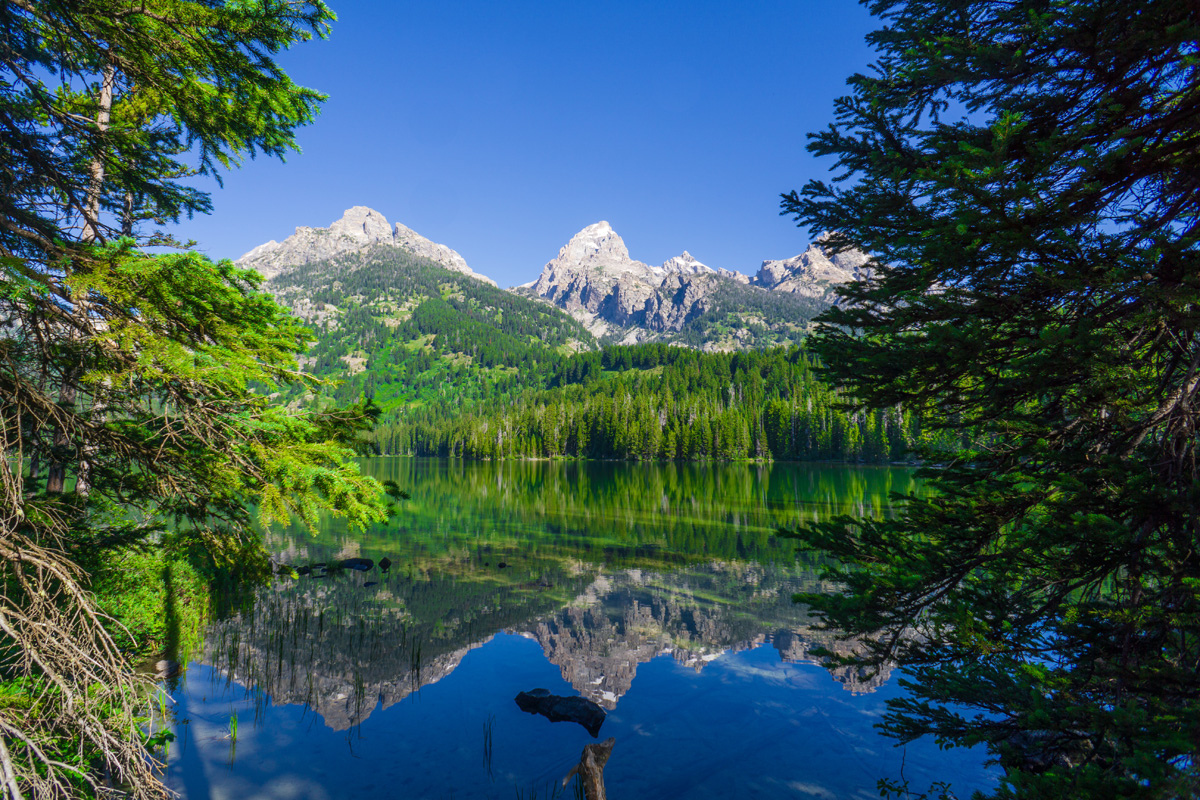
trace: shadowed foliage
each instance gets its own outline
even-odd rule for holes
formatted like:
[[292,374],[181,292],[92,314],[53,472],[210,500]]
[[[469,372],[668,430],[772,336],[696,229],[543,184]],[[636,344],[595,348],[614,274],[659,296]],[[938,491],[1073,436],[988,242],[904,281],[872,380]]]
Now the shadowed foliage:
[[1185,797],[1200,792],[1200,540],[1196,448],[1200,395],[1200,251],[1197,246],[1200,189],[1200,13],[1191,2],[889,1],[868,4],[885,25],[869,37],[880,53],[874,74],[854,76],[831,129],[813,136],[808,149],[837,158],[838,182],[815,182],[783,198],[783,209],[814,228],[838,230],[832,243],[873,253],[878,269],[872,281],[843,287],[844,304],[827,314],[816,348],[832,375],[869,409],[909,403],[937,410],[934,419],[979,427],[987,443],[926,474],[935,495],[910,499],[901,518],[877,521],[846,518],[796,532],[807,543],[853,566],[836,571],[847,591],[833,598],[810,598],[838,628],[875,636],[874,664],[893,657],[909,667],[914,696],[893,702],[886,728],[902,740],[930,734],[949,746],[985,743],[1006,772],[997,797]]

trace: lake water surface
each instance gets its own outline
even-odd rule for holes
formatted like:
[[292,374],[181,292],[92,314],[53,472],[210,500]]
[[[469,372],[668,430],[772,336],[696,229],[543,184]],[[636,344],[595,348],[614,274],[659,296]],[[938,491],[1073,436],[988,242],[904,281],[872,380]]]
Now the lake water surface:
[[[778,528],[839,513],[892,514],[891,494],[916,491],[910,470],[813,465],[724,465],[527,462],[481,463],[397,458],[365,461],[369,474],[395,481],[413,495],[387,524],[359,532],[332,520],[314,535],[300,526],[267,534],[268,549],[282,562],[300,568],[366,558],[376,564],[368,570],[315,568],[298,578],[283,577],[214,626],[173,692],[176,739],[169,753],[167,784],[186,798],[572,798],[575,788],[560,786],[586,744],[614,736],[616,743],[605,773],[609,798],[877,798],[876,780],[903,776],[922,791],[934,780],[950,780],[959,798],[994,784],[979,751],[941,751],[930,741],[899,748],[874,730],[889,698],[900,694],[895,674],[860,675],[811,653],[816,646],[841,651],[854,646],[815,628],[793,593],[826,590],[813,557],[797,558],[793,543],[773,536]],[[591,699],[608,712],[596,739],[581,725],[522,712],[514,697],[535,688]]]

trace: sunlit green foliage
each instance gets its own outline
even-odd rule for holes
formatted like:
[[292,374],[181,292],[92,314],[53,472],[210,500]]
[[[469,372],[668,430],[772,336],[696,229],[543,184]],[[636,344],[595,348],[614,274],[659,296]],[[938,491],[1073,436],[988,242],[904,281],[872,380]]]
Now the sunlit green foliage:
[[[48,797],[83,791],[107,794],[114,782],[137,798],[162,795],[137,725],[141,681],[120,649],[136,645],[94,606],[85,571],[141,556],[152,561],[164,531],[174,527],[179,549],[221,561],[266,561],[251,518],[251,502],[264,522],[297,515],[313,523],[320,509],[333,509],[362,523],[384,517],[378,486],[358,473],[350,444],[375,416],[365,403],[343,410],[290,410],[271,404],[264,393],[297,381],[313,384],[296,366],[308,334],[259,288],[259,276],[187,251],[153,256],[139,247],[172,242],[147,225],[209,210],[209,197],[185,183],[196,174],[214,175],[258,154],[281,157],[295,146],[294,130],[314,119],[322,95],[293,84],[272,59],[280,50],[326,32],[333,15],[321,1],[215,3],[168,0],[137,2],[37,0],[0,3],[0,301],[0,623],[0,677],[39,695],[36,706],[21,712],[0,705],[0,780],[7,794]],[[98,586],[139,632],[138,649],[163,634],[98,573]],[[183,598],[165,587],[147,600],[160,605]]]
[[[620,346],[550,360],[539,390],[537,377],[526,377],[531,389],[486,403],[463,403],[461,397],[432,403],[385,420],[368,437],[378,453],[477,457],[578,457],[610,459],[742,460],[750,459],[894,461],[907,458],[921,438],[929,439],[919,414],[899,408],[847,413],[837,393],[815,376],[811,358],[800,348],[732,353],[708,353],[660,344]],[[960,446],[962,435],[957,432],[941,432],[935,440],[943,449]]]

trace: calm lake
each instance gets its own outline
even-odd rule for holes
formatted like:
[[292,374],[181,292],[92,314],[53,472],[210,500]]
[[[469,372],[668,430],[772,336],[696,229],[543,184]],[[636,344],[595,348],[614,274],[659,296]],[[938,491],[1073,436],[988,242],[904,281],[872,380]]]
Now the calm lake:
[[[639,798],[878,798],[877,779],[905,777],[921,792],[934,780],[949,780],[959,798],[995,783],[978,750],[941,751],[930,741],[899,748],[874,730],[888,698],[898,696],[897,674],[858,675],[811,654],[813,647],[852,648],[814,626],[792,593],[825,590],[812,557],[797,558],[794,545],[773,535],[779,527],[842,513],[885,515],[892,512],[891,493],[916,491],[909,469],[816,465],[719,465],[514,462],[486,463],[398,458],[364,461],[370,475],[395,481],[412,494],[387,524],[358,532],[332,520],[314,535],[300,526],[267,534],[268,548],[280,561],[298,568],[370,558],[369,570],[314,568],[297,578],[283,577],[213,627],[173,691],[175,740],[168,755],[167,784],[186,798],[575,798],[574,786],[560,786],[587,743],[616,738],[604,775],[611,800]],[[514,697],[536,688],[592,700],[607,712],[596,739],[581,725],[521,711]]]

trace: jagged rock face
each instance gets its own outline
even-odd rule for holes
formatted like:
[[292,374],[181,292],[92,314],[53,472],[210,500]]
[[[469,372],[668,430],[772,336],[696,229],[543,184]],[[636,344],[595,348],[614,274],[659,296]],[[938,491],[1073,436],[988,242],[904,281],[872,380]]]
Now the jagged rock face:
[[532,288],[535,293],[576,317],[596,335],[607,333],[612,323],[622,327],[638,323],[644,315],[645,303],[653,293],[653,271],[648,265],[631,259],[624,243],[607,222],[602,221],[584,228],[560,249],[558,256],[546,264]]
[[714,270],[685,252],[656,268],[632,259],[624,242],[605,221],[587,227],[575,235],[543,269],[539,277],[529,288],[533,293],[562,308],[584,324],[594,335],[601,336],[619,329],[631,329],[625,341],[634,342],[653,337],[654,333],[680,330],[688,321],[711,308],[710,298],[718,280],[736,280],[728,270]]
[[631,259],[627,248],[620,236],[616,234],[607,221],[601,221],[585,228],[578,233],[560,250],[557,258],[547,264],[547,268],[557,267],[574,270],[586,270],[593,269],[614,275],[625,273],[645,275],[651,272],[651,268],[645,264]]
[[255,269],[270,279],[294,267],[381,245],[398,247],[431,260],[447,268],[495,286],[495,281],[471,270],[461,255],[447,246],[433,242],[398,222],[393,229],[383,214],[364,206],[355,206],[327,228],[297,227],[294,234],[282,242],[270,241],[253,249],[238,259],[237,263],[241,266]]
[[678,331],[690,320],[708,310],[710,306],[710,297],[713,286],[711,277],[703,276],[690,278],[679,275],[670,275],[663,280],[659,287],[659,291],[650,297],[645,306],[645,325],[652,331]]
[[765,260],[751,283],[769,290],[794,293],[832,303],[836,300],[835,289],[840,284],[864,279],[870,276],[869,257],[860,251],[849,251],[829,256],[822,247],[823,236],[808,247],[804,253],[785,260]]
[[791,259],[764,262],[755,279],[727,269],[716,269],[701,262],[686,251],[656,268],[631,258],[624,242],[605,221],[585,227],[560,250],[557,257],[546,264],[537,280],[520,288],[566,310],[597,336],[617,334],[623,336],[622,343],[635,343],[682,330],[687,323],[716,306],[715,296],[723,286],[738,284],[797,295],[831,304],[837,299],[834,290],[838,284],[863,278],[868,272],[866,255],[855,252],[828,257],[817,240],[806,252]]
[[394,245],[415,254],[429,259],[454,271],[473,276],[487,283],[496,284],[490,279],[473,272],[468,266],[464,258],[457,252],[445,245],[433,242],[400,223],[396,223],[392,234]]
[[661,267],[665,272],[686,275],[705,275],[714,274],[745,284],[749,282],[749,278],[737,272],[722,268],[713,268],[695,259],[686,249],[682,254],[666,261]]
[[388,221],[379,213],[364,206],[355,206],[345,212],[342,218],[332,223],[328,230],[329,238],[354,244],[356,249],[361,249],[377,243],[385,243],[391,240],[392,234]]

